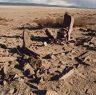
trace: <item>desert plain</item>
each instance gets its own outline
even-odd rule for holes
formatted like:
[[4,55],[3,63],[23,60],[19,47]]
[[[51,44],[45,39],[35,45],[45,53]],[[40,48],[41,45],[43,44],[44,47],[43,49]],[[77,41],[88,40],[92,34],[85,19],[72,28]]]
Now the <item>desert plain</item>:
[[[0,95],[96,95],[96,9],[71,8],[55,7],[48,7],[16,6],[0,6]],[[68,43],[59,41],[59,43],[55,43],[55,42],[50,43],[48,40],[48,36],[46,35],[45,30],[47,29],[52,33],[54,38],[56,39],[57,33],[60,29],[61,29],[64,15],[65,12],[69,12],[74,18],[75,21],[72,33],[71,38],[72,41]],[[27,52],[26,50],[22,48],[23,42],[23,32],[25,32],[25,45],[29,53],[25,53]],[[33,55],[39,55],[39,58],[37,58]]]

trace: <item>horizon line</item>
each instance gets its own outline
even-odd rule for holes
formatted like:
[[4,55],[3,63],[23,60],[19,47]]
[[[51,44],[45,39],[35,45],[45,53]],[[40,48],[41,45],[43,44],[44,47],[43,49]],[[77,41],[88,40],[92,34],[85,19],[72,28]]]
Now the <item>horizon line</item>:
[[32,3],[16,3],[4,2],[0,2],[0,5],[15,6],[33,6],[46,7],[57,7],[70,8],[75,8],[88,9],[96,9],[96,8],[85,7],[75,6],[66,6],[60,5],[56,5],[52,4],[54,5],[48,4],[44,4]]

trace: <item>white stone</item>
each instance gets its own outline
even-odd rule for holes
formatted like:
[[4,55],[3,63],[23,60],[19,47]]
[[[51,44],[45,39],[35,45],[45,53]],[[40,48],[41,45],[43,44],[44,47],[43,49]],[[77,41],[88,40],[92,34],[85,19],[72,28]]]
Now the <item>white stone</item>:
[[84,44],[85,46],[89,45],[89,43],[85,42]]
[[8,83],[5,81],[3,81],[3,84],[6,85]]
[[55,59],[55,57],[52,53],[51,58],[54,59]]
[[47,46],[48,45],[47,42],[44,42],[44,46]]

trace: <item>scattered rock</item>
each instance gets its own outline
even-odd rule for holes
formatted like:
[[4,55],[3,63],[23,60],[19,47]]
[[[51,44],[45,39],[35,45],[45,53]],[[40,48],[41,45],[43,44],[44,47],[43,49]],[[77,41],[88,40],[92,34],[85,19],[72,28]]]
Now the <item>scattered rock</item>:
[[[8,26],[4,25],[2,27],[2,23],[1,21],[0,34],[0,86],[0,95],[4,95],[8,94],[11,95],[15,94],[22,95],[30,95],[34,93],[34,95],[71,95],[90,94],[95,95],[96,90],[95,92],[96,86],[95,88],[96,80],[96,57],[95,59],[96,54],[95,50],[96,46],[96,39],[95,37],[96,33],[96,29],[95,31],[91,29],[82,28],[79,30],[77,30],[81,27],[75,26],[73,30],[71,37],[72,40],[68,41],[68,43],[66,42],[67,36],[68,28],[64,29],[60,29],[61,27],[63,28],[63,15],[61,19],[61,11],[60,13],[52,14],[44,14],[44,10],[42,17],[52,16],[52,19],[47,18],[45,22],[43,19],[38,22],[34,23],[30,17],[31,15],[27,18],[30,18],[30,21],[26,18],[26,14],[25,16],[22,15],[26,20],[24,21],[21,21],[14,19],[12,23],[8,22]],[[82,21],[84,16],[87,16],[88,11],[84,11],[84,15],[80,10],[80,13],[77,11],[75,16],[79,21],[82,16]],[[20,24],[22,22],[22,26],[18,29],[13,31],[13,28]],[[89,21],[89,16],[88,14],[88,18],[84,17],[84,19],[88,20],[89,24],[93,26],[93,22]],[[22,30],[25,30],[25,37],[23,37],[22,36]],[[25,40],[25,46],[22,40],[24,38]],[[90,14],[93,17],[90,17],[94,19],[93,15],[91,12]],[[77,17],[77,14],[79,14],[80,18]],[[37,14],[37,10],[33,12]],[[46,26],[50,24],[50,28]],[[78,23],[80,24],[82,23],[77,21]],[[81,46],[75,46],[79,44]],[[29,22],[31,23],[26,23],[26,21]],[[42,56],[46,56],[44,57],[42,59]],[[77,44],[75,45],[74,44],[75,42]],[[49,28],[45,30],[45,28]],[[83,53],[86,52],[86,54]],[[74,11],[73,14],[74,16]],[[13,22],[15,21],[16,23]],[[46,24],[45,26],[43,25]],[[38,92],[36,93],[33,92]]]

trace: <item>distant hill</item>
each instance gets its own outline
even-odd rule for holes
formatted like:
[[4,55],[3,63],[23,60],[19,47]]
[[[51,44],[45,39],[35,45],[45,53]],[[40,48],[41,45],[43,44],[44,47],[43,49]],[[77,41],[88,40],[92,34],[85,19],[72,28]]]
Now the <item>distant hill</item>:
[[[64,7],[66,6],[54,5],[42,4],[30,3],[10,3],[0,2],[0,5],[4,5],[15,6],[39,6],[52,7]],[[71,5],[70,7],[72,7]],[[69,7],[69,6],[68,5],[68,7]]]
[[[30,3],[10,3],[0,2],[0,5],[13,6],[39,6],[43,7],[41,6],[46,7],[59,7],[72,8],[87,8],[85,7],[72,6],[65,6],[55,5],[43,4]],[[90,9],[94,9],[92,8],[90,8]],[[89,9],[89,8],[88,8],[88,9]]]

